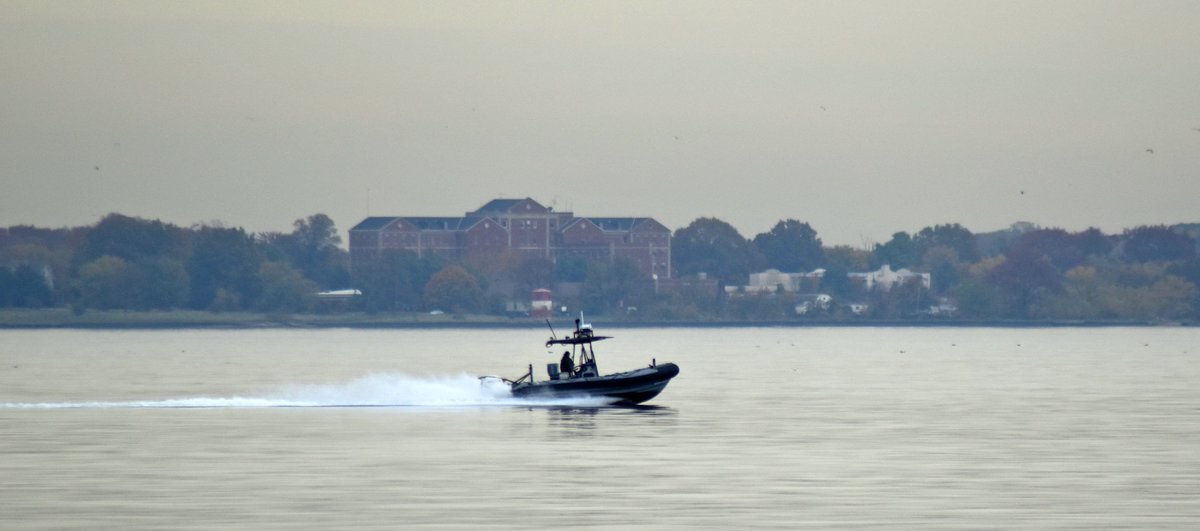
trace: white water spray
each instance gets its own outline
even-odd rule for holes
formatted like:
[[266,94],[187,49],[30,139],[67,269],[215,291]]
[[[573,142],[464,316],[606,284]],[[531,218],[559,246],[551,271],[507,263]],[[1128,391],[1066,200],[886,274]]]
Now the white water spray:
[[156,400],[63,402],[53,403],[0,403],[0,409],[141,408],[210,408],[337,407],[435,407],[550,406],[601,407],[612,403],[607,399],[597,398],[545,399],[525,399],[513,397],[507,385],[493,380],[481,380],[465,374],[440,377],[417,377],[401,374],[370,374],[342,384],[290,385],[262,396],[232,397],[193,397]]

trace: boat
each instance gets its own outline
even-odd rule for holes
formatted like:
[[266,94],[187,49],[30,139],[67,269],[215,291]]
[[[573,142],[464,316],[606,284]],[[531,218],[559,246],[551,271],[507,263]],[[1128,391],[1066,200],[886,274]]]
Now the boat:
[[612,399],[615,405],[637,405],[656,397],[679,372],[678,366],[673,363],[658,364],[653,357],[649,366],[624,372],[601,375],[597,365],[593,344],[612,337],[595,335],[591,325],[582,323],[582,319],[575,319],[575,331],[567,337],[557,338],[551,326],[552,338],[545,343],[546,348],[561,346],[568,347],[559,363],[547,363],[547,380],[535,381],[532,363],[526,374],[515,380],[501,379],[510,386],[513,396],[524,398],[553,398],[598,397]]

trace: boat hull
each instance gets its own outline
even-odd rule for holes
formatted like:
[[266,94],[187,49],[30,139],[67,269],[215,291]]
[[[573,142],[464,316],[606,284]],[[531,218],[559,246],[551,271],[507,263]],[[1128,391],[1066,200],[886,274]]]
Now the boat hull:
[[547,397],[602,397],[614,399],[618,404],[639,404],[656,397],[679,372],[679,368],[673,363],[662,364],[626,372],[602,376],[518,383],[512,386],[512,392],[514,396],[526,398]]

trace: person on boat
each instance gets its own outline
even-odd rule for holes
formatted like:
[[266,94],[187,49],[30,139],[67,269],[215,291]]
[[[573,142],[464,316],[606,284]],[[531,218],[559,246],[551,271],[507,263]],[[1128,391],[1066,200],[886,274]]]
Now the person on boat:
[[573,374],[574,370],[574,364],[569,352],[565,350],[560,362],[560,372],[568,375]]

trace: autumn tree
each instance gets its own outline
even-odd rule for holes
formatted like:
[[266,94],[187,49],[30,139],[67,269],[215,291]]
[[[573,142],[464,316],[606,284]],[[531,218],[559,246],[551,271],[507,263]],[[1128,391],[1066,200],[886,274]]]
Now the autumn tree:
[[1024,318],[1029,317],[1029,309],[1041,299],[1058,291],[1061,285],[1061,274],[1052,262],[1046,255],[1027,248],[1018,248],[1006,256],[1004,261],[992,269],[989,273],[988,280],[999,289],[1006,304],[1006,314],[1011,317]]
[[455,313],[478,311],[483,301],[483,292],[477,279],[463,267],[458,265],[450,265],[445,267],[432,276],[426,285],[424,291],[424,300],[427,307],[435,309],[445,309]]

